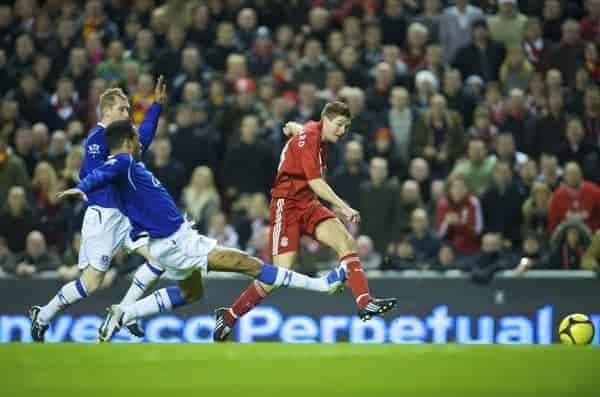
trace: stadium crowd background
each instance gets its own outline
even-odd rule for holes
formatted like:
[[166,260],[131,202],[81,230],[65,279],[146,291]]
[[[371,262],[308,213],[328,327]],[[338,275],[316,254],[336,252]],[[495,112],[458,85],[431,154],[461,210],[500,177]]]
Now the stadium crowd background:
[[[131,99],[133,122],[140,123],[152,102],[155,76],[165,75],[170,99],[162,114],[154,143],[145,162],[201,230],[222,244],[243,249],[269,260],[268,194],[285,140],[281,129],[288,119],[302,123],[317,118],[326,100],[346,100],[354,117],[344,141],[331,149],[327,178],[337,192],[362,214],[360,226],[348,225],[356,236],[365,269],[459,269],[484,276],[498,269],[534,267],[568,269],[595,268],[600,255],[600,137],[600,1],[516,0],[447,1],[435,0],[359,0],[57,1],[19,0],[0,6],[0,267],[7,274],[26,278],[48,270],[63,278],[75,278],[83,202],[57,202],[55,192],[77,184],[86,132],[97,122],[98,95],[108,87],[121,86]],[[307,237],[303,240],[300,270],[312,272],[335,261],[331,253]],[[138,259],[120,254],[115,259],[117,271],[128,271]]]

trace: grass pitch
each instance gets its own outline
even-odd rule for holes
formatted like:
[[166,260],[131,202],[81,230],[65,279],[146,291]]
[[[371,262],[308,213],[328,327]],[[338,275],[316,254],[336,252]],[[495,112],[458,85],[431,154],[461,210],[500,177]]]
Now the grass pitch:
[[121,396],[208,396],[212,397],[229,396],[243,397],[264,396],[290,397],[295,396],[416,396],[475,396],[479,397],[494,396],[600,396],[600,352],[597,348],[557,346],[361,345],[338,344],[332,345],[293,345],[260,343],[255,344],[193,345],[188,344],[136,345],[113,344],[95,345],[69,344],[14,344],[0,345],[0,396],[114,397]]

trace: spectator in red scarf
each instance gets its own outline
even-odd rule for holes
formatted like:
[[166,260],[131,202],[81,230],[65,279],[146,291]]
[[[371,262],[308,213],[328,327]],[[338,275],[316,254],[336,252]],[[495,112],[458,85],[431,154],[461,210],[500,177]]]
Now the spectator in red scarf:
[[478,252],[480,245],[480,237],[483,227],[483,220],[481,208],[479,200],[468,191],[464,177],[458,174],[450,177],[449,184],[446,196],[439,201],[436,212],[437,222],[436,230],[439,236],[445,240],[451,243],[458,253],[463,254],[472,254]]
[[596,83],[600,83],[600,52],[598,44],[593,42],[590,42],[585,45],[584,56],[584,61],[585,67],[591,79]]

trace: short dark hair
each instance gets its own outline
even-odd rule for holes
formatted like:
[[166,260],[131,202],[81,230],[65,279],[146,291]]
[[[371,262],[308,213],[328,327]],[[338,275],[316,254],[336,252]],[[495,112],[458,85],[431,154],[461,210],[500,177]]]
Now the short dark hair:
[[339,101],[330,102],[325,105],[321,114],[321,117],[326,117],[330,120],[338,116],[342,116],[350,119],[351,115],[349,107],[346,103]]
[[105,137],[110,150],[114,150],[119,148],[123,145],[124,141],[131,139],[131,140],[135,139],[136,132],[130,120],[121,120],[110,123],[106,128],[104,132]]

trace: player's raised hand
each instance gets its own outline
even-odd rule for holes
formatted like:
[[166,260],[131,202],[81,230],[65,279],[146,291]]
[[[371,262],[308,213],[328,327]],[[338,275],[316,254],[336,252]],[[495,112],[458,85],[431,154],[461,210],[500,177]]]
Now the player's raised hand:
[[160,75],[156,83],[154,91],[154,98],[157,103],[161,104],[161,105],[166,103],[167,99],[166,83],[165,85],[164,80],[164,79],[163,75]]
[[87,195],[81,190],[76,188],[72,188],[64,191],[60,192],[57,194],[57,198],[60,200],[72,197],[75,198],[81,199],[85,201],[88,201]]
[[360,213],[356,210],[350,207],[350,206],[346,206],[342,208],[341,207],[341,212],[344,217],[349,221],[353,223],[359,223],[360,221]]
[[283,128],[283,132],[285,136],[289,137],[300,134],[302,130],[303,126],[300,124],[296,122],[286,122],[286,123]]

